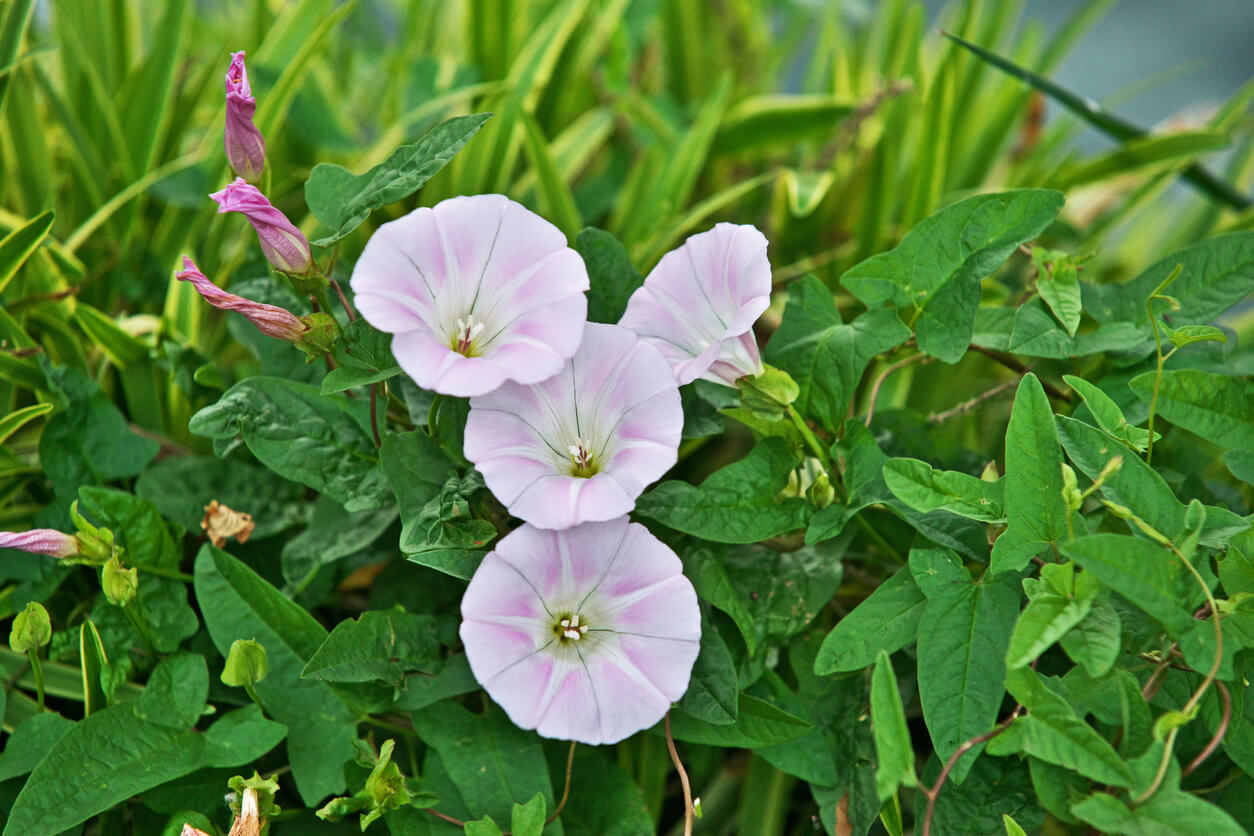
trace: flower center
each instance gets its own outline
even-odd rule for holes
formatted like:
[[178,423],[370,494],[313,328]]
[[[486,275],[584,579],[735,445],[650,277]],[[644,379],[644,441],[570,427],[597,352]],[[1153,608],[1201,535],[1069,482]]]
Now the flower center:
[[582,478],[589,478],[599,472],[599,467],[594,457],[592,440],[586,439],[577,439],[577,443],[567,446],[572,461],[570,475]]
[[562,616],[553,626],[553,633],[562,644],[581,640],[585,636],[589,629],[586,623],[581,623],[581,616],[577,613]]
[[476,356],[474,341],[483,331],[485,327],[484,322],[476,322],[473,314],[467,314],[465,319],[457,318],[457,330],[450,343],[450,347],[456,352],[468,357]]

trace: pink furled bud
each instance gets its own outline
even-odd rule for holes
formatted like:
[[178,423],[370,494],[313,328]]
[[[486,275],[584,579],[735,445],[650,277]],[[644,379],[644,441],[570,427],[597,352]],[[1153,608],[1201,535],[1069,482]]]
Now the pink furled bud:
[[225,78],[226,108],[224,143],[226,155],[233,170],[247,181],[256,181],[262,173],[265,165],[265,139],[253,122],[256,105],[248,80],[245,64],[245,51],[232,53],[232,59]]
[[260,191],[242,178],[238,179],[219,192],[210,195],[219,205],[218,213],[237,212],[243,214],[256,230],[263,251],[268,261],[277,269],[285,273],[300,275],[308,273],[312,266],[312,256],[308,241],[283,213],[274,207]]
[[240,313],[257,327],[265,335],[292,343],[298,342],[309,327],[292,313],[278,306],[256,302],[228,292],[218,287],[203,274],[189,257],[183,256],[183,270],[176,274],[177,279],[190,282],[207,302],[216,308]]
[[25,532],[0,532],[0,548],[9,548],[36,554],[47,555],[58,558],[65,558],[79,553],[79,545],[76,537],[51,529],[35,529]]

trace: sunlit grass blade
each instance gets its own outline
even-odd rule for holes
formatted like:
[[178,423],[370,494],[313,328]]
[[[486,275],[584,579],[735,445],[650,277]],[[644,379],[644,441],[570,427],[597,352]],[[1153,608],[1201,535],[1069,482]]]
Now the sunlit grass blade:
[[1195,158],[1202,154],[1228,147],[1229,139],[1225,135],[1208,131],[1198,131],[1135,138],[1116,148],[1067,167],[1060,171],[1052,185],[1059,188],[1070,188],[1111,178],[1163,163],[1177,163]]
[[20,268],[43,241],[51,228],[55,218],[54,210],[47,210],[0,240],[0,295]]
[[[14,0],[9,6],[0,29],[0,67],[9,68],[15,61],[22,38],[31,17],[35,4],[35,0]],[[12,74],[7,72],[0,76],[0,115],[2,115],[7,90]]]
[[12,412],[0,419],[0,443],[4,442],[23,426],[33,420],[52,411],[53,405],[49,403],[43,403],[30,406]]
[[523,111],[520,115],[526,141],[527,152],[537,176],[538,185],[537,190],[541,211],[572,240],[583,225],[572,194],[559,172],[548,143],[534,117]]

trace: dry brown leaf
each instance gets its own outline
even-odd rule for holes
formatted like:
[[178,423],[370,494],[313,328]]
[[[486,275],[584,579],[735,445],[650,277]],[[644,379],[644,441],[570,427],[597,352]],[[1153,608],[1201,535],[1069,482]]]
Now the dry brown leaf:
[[227,539],[233,537],[240,543],[246,542],[256,526],[250,514],[232,509],[216,500],[212,500],[205,508],[205,516],[200,525],[215,547],[221,547],[226,544]]

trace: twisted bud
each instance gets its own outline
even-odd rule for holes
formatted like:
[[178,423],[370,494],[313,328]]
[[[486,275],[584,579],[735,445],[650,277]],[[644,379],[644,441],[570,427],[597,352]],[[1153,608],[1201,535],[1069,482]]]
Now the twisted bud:
[[58,558],[65,558],[79,553],[79,545],[76,537],[51,529],[35,529],[24,532],[0,532],[0,548],[8,548]]
[[330,350],[337,332],[336,324],[329,314],[319,313],[298,317],[284,308],[247,299],[219,288],[203,274],[189,257],[183,256],[183,270],[176,273],[176,279],[189,282],[208,303],[216,308],[241,314],[265,335],[294,344],[312,357],[323,354]]
[[229,165],[238,175],[249,182],[255,182],[264,170],[266,149],[264,137],[253,122],[256,106],[249,83],[245,63],[245,51],[232,53],[230,66],[225,76],[226,106],[224,146]]
[[219,204],[218,213],[238,212],[244,215],[254,228],[266,259],[280,272],[295,275],[309,274],[313,264],[310,246],[307,240],[283,213],[274,207],[258,189],[239,177],[224,189],[209,196]]

